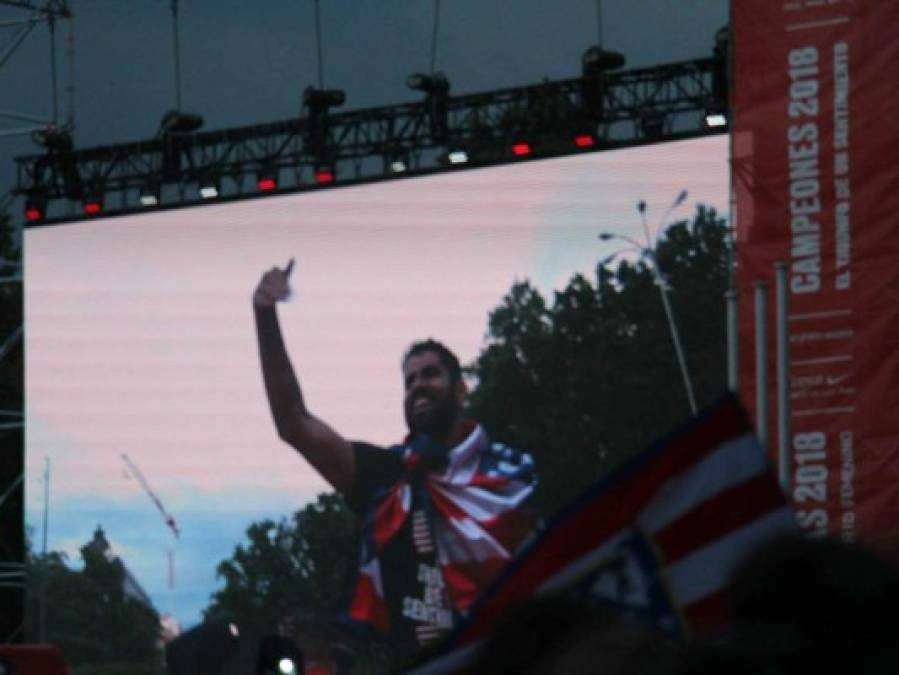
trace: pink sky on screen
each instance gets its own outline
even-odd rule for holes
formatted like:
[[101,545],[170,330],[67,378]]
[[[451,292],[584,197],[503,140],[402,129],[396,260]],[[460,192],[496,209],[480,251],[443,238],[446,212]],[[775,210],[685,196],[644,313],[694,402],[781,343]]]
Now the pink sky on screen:
[[591,275],[594,262],[605,253],[595,236],[603,228],[640,237],[633,203],[644,197],[658,218],[682,185],[692,189],[689,201],[726,205],[722,137],[682,143],[357,187],[95,221],[27,233],[28,451],[32,470],[45,454],[71,469],[54,487],[57,497],[102,486],[107,495],[134,490],[121,476],[120,452],[126,452],[160,483],[173,482],[213,491],[256,485],[264,475],[270,489],[318,490],[324,485],[274,438],[258,372],[249,296],[262,270],[296,256],[294,299],[280,309],[286,338],[312,408],[347,436],[386,444],[403,436],[398,357],[412,339],[432,335],[445,341],[469,362],[482,345],[487,315],[516,279],[532,279],[544,290],[561,287],[575,269]]
[[[124,477],[123,451],[143,470],[170,510],[250,507],[294,510],[327,487],[303,460],[276,438],[264,396],[255,345],[250,296],[263,270],[295,257],[292,300],[279,308],[285,337],[311,410],[349,438],[388,444],[403,437],[399,359],[411,340],[434,336],[456,350],[463,362],[470,362],[482,348],[488,317],[515,280],[529,279],[546,293],[563,286],[576,270],[592,278],[596,261],[618,247],[596,240],[602,229],[642,238],[634,203],[645,198],[653,227],[682,187],[691,195],[674,217],[691,217],[697,203],[711,204],[724,213],[727,206],[726,136],[337,189],[165,211],[31,230],[26,234],[27,464],[31,482],[36,481],[47,455],[53,462],[52,504],[83,496],[142,500],[137,483]],[[29,523],[39,522],[41,489],[29,489]],[[85,523],[85,541],[95,523]]]

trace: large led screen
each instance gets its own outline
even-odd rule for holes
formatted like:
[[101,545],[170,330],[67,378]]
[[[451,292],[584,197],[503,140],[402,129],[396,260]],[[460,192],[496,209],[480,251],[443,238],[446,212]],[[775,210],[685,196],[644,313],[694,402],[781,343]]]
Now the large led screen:
[[[26,290],[27,518],[32,552],[58,552],[73,571],[84,567],[83,547],[92,541],[127,569],[131,591],[186,630],[239,596],[271,617],[259,632],[297,631],[296,624],[328,621],[300,581],[284,582],[277,557],[296,544],[287,534],[305,525],[308,542],[288,552],[288,563],[309,547],[335,545],[328,558],[319,556],[303,575],[346,573],[347,594],[321,601],[330,608],[352,600],[359,559],[355,542],[336,541],[347,526],[344,507],[319,496],[334,490],[276,431],[263,382],[251,299],[264,271],[293,262],[290,297],[277,305],[283,334],[308,410],[345,439],[387,447],[405,438],[403,355],[412,342],[433,337],[450,347],[466,368],[519,331],[549,332],[554,302],[578,310],[576,290],[595,287],[588,312],[604,312],[603,279],[597,280],[597,265],[612,275],[620,262],[639,271],[645,239],[641,210],[651,231],[680,221],[690,233],[698,217],[725,220],[728,210],[727,137],[701,139],[177,209],[73,222],[27,230],[25,241]],[[555,383],[486,380],[504,369],[503,351],[497,347],[481,370],[466,371],[465,383],[497,430],[492,440],[509,445],[525,443],[540,489],[554,485],[559,494],[542,502],[545,511],[565,500],[556,466],[578,465],[563,449],[540,453],[550,440],[513,434],[521,424],[502,425],[504,414],[537,418],[562,405],[573,414],[544,430],[551,435],[572,429],[604,407]],[[681,395],[681,381],[667,326],[653,343],[671,369],[666,381]],[[500,308],[516,302],[522,307],[544,304],[531,328]],[[574,374],[597,361],[614,366],[615,356],[580,350]],[[617,442],[584,430],[599,463]],[[589,389],[615,400],[616,375],[589,382]],[[657,285],[646,286],[647,310],[662,316]],[[606,279],[606,294],[621,294],[631,279]],[[632,366],[620,378],[641,377],[651,385],[654,375]],[[555,360],[546,372],[561,371],[565,354],[550,345]],[[529,408],[516,398],[525,388],[540,400]],[[683,330],[690,331],[689,308],[676,306]],[[698,370],[702,361],[686,338],[689,362]],[[699,308],[714,323],[713,308]],[[51,603],[45,621],[55,626]]]

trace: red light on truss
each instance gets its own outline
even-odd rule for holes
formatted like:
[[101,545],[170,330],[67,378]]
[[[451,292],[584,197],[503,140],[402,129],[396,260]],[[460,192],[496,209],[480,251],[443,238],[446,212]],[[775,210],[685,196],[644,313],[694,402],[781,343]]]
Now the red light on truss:
[[277,180],[273,177],[260,177],[257,181],[257,186],[260,191],[271,191],[277,189]]
[[96,201],[92,200],[84,203],[83,208],[84,213],[88,215],[95,215],[101,213],[103,209],[102,203],[100,201]]

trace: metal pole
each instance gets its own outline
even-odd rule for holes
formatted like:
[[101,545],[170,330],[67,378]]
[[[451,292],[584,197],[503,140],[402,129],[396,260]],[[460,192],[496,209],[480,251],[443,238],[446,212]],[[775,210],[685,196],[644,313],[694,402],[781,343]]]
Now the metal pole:
[[[667,292],[667,283],[659,265],[655,243],[650,233],[646,217],[646,201],[640,200],[637,205],[637,209],[640,216],[646,242],[646,247],[643,252],[650,257],[656,282],[659,287],[661,297],[678,362],[692,414],[696,415],[698,410],[684,354],[681,345],[677,328]],[[687,198],[687,190],[681,190],[664,215],[660,222],[657,232],[661,229],[673,209],[680,205]],[[636,244],[636,242],[626,237],[620,237],[626,241]]]
[[[737,289],[735,272],[736,226],[736,221],[738,217],[736,201],[733,142],[733,134],[728,134],[728,204],[727,233],[728,245],[727,254],[728,276],[728,290],[725,294],[727,309],[727,337],[728,341],[727,370],[728,387],[732,392],[737,393],[739,388],[739,297]],[[728,40],[728,68],[733,64],[729,54],[732,47],[732,40]],[[728,82],[732,80],[732,73],[728,70]],[[730,86],[727,91],[730,95]]]
[[597,29],[598,39],[597,46],[602,50],[603,40],[603,31],[602,0],[597,0]]
[[432,32],[432,39],[430,61],[430,67],[429,72],[434,74],[436,66],[436,58],[440,11],[440,0],[435,0],[434,9],[434,18]]
[[776,297],[777,385],[778,459],[778,475],[782,490],[788,495],[790,489],[791,464],[790,449],[790,426],[789,335],[788,312],[788,265],[782,261],[775,264],[776,282]]
[[656,280],[660,290],[661,297],[675,349],[681,374],[683,380],[692,414],[696,415],[698,410],[685,358],[682,349],[677,328],[667,293],[667,285],[659,267],[654,249],[648,249],[652,259]]
[[737,293],[734,289],[725,292],[726,306],[726,329],[727,351],[727,386],[730,391],[736,393],[739,385],[739,346]]
[[758,281],[754,283],[755,299],[755,338],[756,360],[756,410],[757,414],[756,427],[757,436],[760,444],[767,452],[768,446],[768,390],[767,367],[767,346],[766,342],[767,332],[766,300],[767,284],[763,281]]
[[48,22],[50,37],[51,65],[51,76],[53,120],[54,128],[59,125],[58,103],[57,67],[56,48],[55,16],[51,13],[48,18]]
[[175,109],[180,112],[181,110],[181,90],[180,67],[180,47],[179,34],[178,11],[178,0],[171,0],[171,7],[173,30],[174,52],[174,58],[176,105]]
[[47,579],[48,574],[47,555],[49,500],[50,472],[50,458],[45,456],[44,487],[44,505],[43,522],[42,545],[42,566],[41,585],[39,599],[39,638],[40,642],[46,642],[46,601]]
[[322,40],[321,31],[320,5],[319,0],[314,0],[315,20],[316,37],[318,64],[318,71],[319,89],[324,89],[323,70]]
[[73,16],[71,13],[68,18],[68,33],[66,39],[66,47],[69,71],[68,76],[68,84],[66,89],[68,95],[67,108],[68,106],[66,127],[70,132],[74,130],[75,122],[75,74],[74,51],[74,23]]

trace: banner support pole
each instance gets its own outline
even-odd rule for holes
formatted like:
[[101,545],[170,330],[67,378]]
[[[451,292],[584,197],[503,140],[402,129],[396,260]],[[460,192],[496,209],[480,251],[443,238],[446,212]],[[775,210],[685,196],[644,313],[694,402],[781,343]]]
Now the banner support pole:
[[739,362],[738,303],[737,291],[731,289],[725,292],[726,308],[726,328],[727,350],[727,387],[731,392],[736,393],[739,385]]
[[781,487],[786,495],[790,492],[791,459],[790,454],[790,407],[789,350],[788,283],[788,265],[779,261],[775,266],[776,289],[777,393],[778,457],[778,476]]
[[768,452],[768,388],[767,365],[768,356],[767,351],[767,283],[761,280],[754,283],[755,306],[755,343],[756,361],[755,365],[756,383],[756,431],[759,443]]

